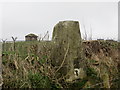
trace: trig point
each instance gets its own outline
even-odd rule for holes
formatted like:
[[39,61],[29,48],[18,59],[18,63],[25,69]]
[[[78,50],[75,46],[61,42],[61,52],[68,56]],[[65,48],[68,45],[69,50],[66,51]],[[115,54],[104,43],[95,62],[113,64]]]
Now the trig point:
[[[53,32],[52,40],[55,44],[55,49],[54,47],[53,53],[52,64],[57,67],[58,67],[59,72],[63,74],[64,75],[68,74],[66,75],[70,76],[74,75],[74,69],[76,68],[78,69],[82,67],[82,42],[80,30],[79,26],[79,22],[77,21],[60,21],[59,23],[55,25]],[[62,68],[59,68],[60,66]],[[69,76],[68,78],[70,78]]]

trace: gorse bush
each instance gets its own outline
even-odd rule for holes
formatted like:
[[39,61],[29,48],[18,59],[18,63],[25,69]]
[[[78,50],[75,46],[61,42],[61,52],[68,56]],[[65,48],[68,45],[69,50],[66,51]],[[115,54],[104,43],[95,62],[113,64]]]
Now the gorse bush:
[[[116,68],[117,56],[114,56],[117,54],[113,53],[110,53],[110,51],[112,52],[112,50],[116,51],[117,43],[114,43],[102,42],[99,44],[103,46],[102,47],[100,46],[98,51],[102,50],[105,51],[101,53],[99,52],[95,53],[94,50],[97,48],[92,48],[92,46],[94,43],[92,45],[88,44],[87,47],[89,46],[89,49],[87,50],[88,54],[91,54],[90,57],[85,57],[87,65],[85,71],[87,75],[85,78],[76,80],[70,83],[67,83],[63,77],[57,78],[56,71],[56,69],[50,64],[51,60],[50,55],[51,52],[49,52],[52,46],[45,42],[16,42],[16,49],[17,50],[13,51],[12,46],[12,44],[7,43],[4,45],[5,49],[3,50],[6,50],[2,52],[2,59],[3,75],[3,79],[4,79],[3,83],[3,88],[50,88],[54,89],[63,88],[99,88],[104,86],[103,79],[105,80],[107,76],[108,80],[108,83],[110,83],[111,87],[116,88],[116,87],[120,87],[119,85],[120,81],[118,76],[116,73]],[[98,83],[101,83],[102,81],[102,84],[95,85]],[[105,55],[107,53],[110,55]],[[112,81],[110,80],[115,79]],[[101,71],[101,72],[98,71],[102,70]],[[100,74],[103,74],[103,77],[102,75]]]
[[[4,81],[3,88],[10,88],[8,87],[15,88],[58,88],[59,86],[52,78],[55,78],[53,74],[54,74],[54,70],[50,70],[52,69],[47,67],[50,67],[48,63],[47,65],[47,60],[49,59],[46,53],[47,51],[47,50],[43,52],[36,54],[37,53],[35,44],[37,44],[40,42],[35,42],[34,44],[30,42],[19,42],[17,43],[16,44],[16,50],[14,51],[11,50],[11,45],[10,43],[10,47],[8,43],[7,44],[8,48],[7,46],[8,52],[5,48],[5,51],[2,52],[3,57],[2,59],[3,71],[3,75]],[[28,48],[27,46],[28,44]],[[33,47],[34,45],[35,47]]]
[[29,82],[30,80],[31,88],[50,88],[50,82],[48,77],[43,75],[42,74],[37,72],[38,73],[35,73],[29,72],[28,77]]

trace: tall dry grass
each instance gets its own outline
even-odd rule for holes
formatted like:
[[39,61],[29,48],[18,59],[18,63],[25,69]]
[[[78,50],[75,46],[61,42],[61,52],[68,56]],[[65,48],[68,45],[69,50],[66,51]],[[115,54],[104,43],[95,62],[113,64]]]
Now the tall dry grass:
[[[2,53],[2,57],[3,77],[3,88],[49,88],[75,88],[73,87],[82,88],[92,88],[109,87],[114,87],[114,88],[119,86],[118,83],[120,83],[115,81],[117,80],[118,82],[118,76],[116,73],[116,61],[117,56],[113,53],[112,54],[111,50],[115,52],[117,49],[117,44],[102,42],[97,43],[93,42],[87,43],[84,45],[86,47],[84,48],[87,66],[86,69],[87,77],[82,80],[77,80],[70,83],[65,82],[65,76],[58,78],[56,76],[56,69],[51,64],[51,58],[50,58],[52,46],[53,44],[50,42],[46,42],[42,41],[40,42],[36,41],[34,42],[16,42],[15,51],[12,43],[7,43],[6,42],[4,51]],[[104,82],[106,81],[110,83],[108,83]],[[106,80],[103,78],[107,78]],[[61,65],[60,67],[57,68],[61,68]],[[109,49],[110,47],[110,51]]]

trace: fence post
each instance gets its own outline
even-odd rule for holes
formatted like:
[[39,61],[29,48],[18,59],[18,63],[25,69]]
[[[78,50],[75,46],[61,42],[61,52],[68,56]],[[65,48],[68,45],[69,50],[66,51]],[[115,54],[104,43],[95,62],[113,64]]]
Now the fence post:
[[15,52],[15,43],[17,39],[17,37],[12,37],[13,41],[13,49]]
[[2,38],[2,43],[3,41],[2,46],[2,51],[5,51],[5,43],[7,39],[3,40]]

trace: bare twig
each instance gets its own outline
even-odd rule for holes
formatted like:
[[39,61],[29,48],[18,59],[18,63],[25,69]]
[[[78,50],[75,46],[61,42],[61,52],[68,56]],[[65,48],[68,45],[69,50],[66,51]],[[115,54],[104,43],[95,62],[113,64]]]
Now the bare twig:
[[85,31],[84,36],[85,34],[84,39],[87,40],[87,36],[86,29],[85,25],[83,23],[84,31]]
[[92,40],[92,28],[90,24],[90,35],[89,40]]
[[0,88],[3,84],[3,79],[1,74],[0,77]]
[[48,30],[42,39],[43,41],[47,36],[47,41],[49,38],[49,32]]
[[38,41],[41,41],[42,37],[41,34],[39,34],[38,39]]
[[[102,82],[95,84],[89,87],[92,88],[99,85],[104,84],[106,82]],[[109,80],[109,82],[120,79],[118,78],[114,78],[116,79]]]
[[57,70],[56,69],[55,73],[58,72],[63,65],[64,63],[69,50],[69,42],[68,45],[66,52],[64,56],[64,58],[61,64]]

